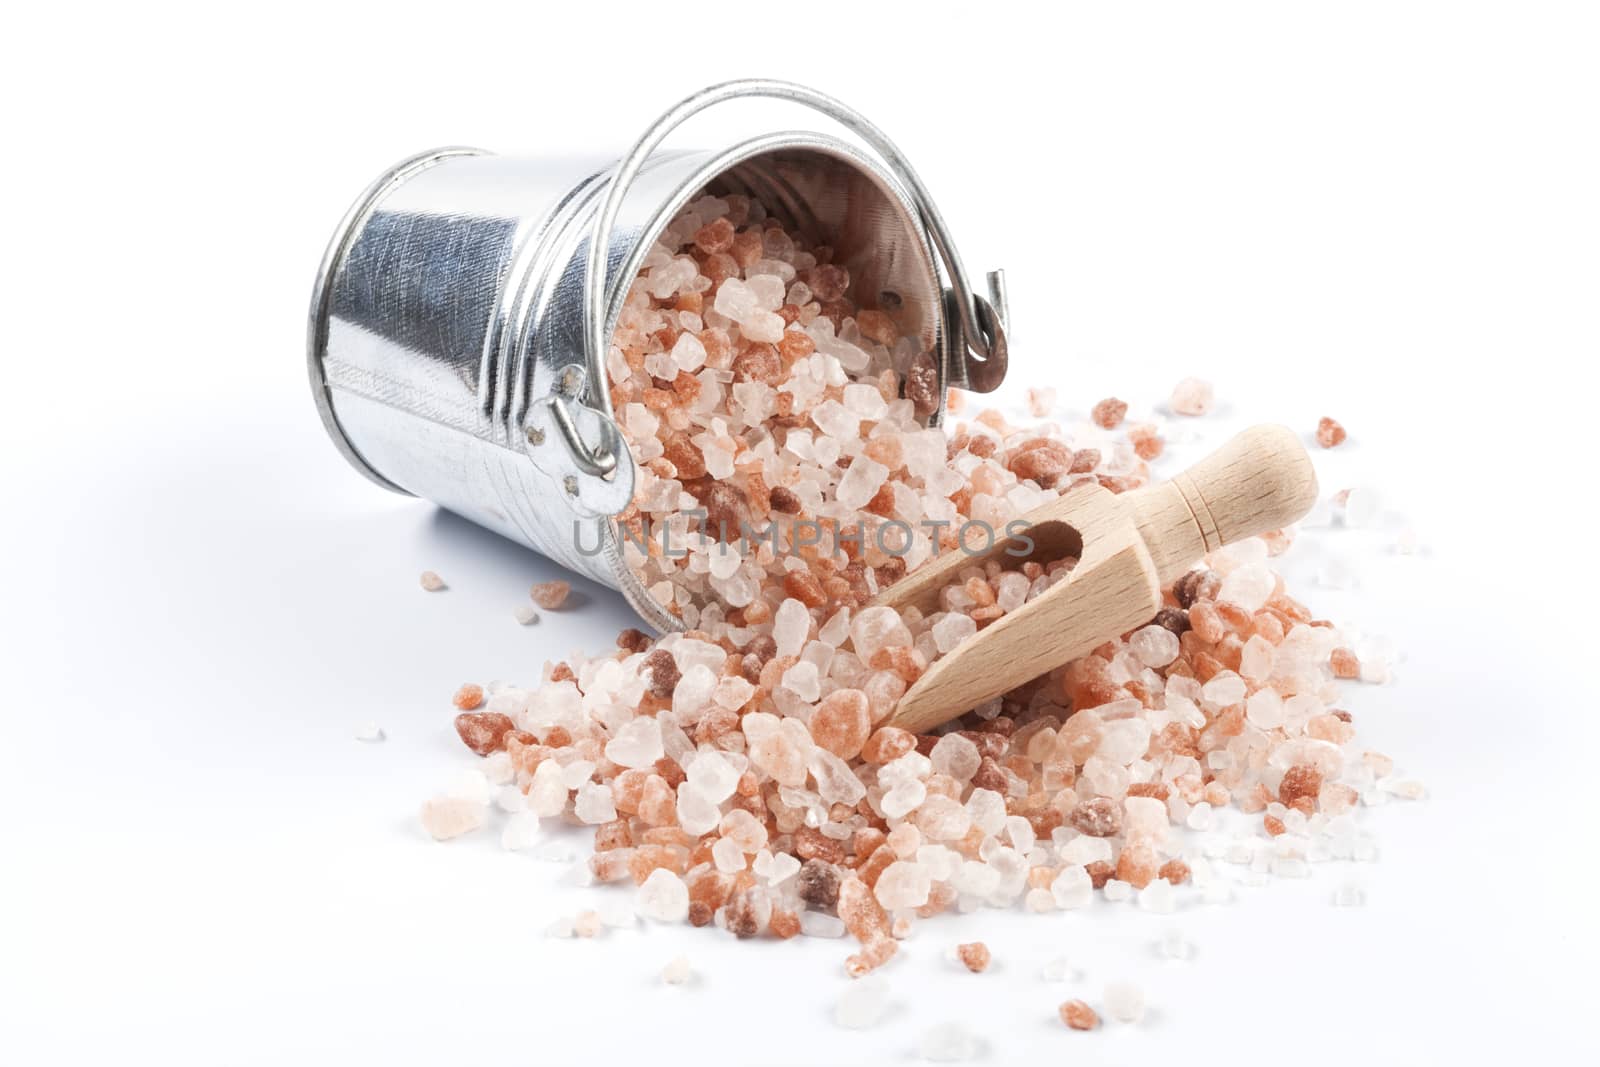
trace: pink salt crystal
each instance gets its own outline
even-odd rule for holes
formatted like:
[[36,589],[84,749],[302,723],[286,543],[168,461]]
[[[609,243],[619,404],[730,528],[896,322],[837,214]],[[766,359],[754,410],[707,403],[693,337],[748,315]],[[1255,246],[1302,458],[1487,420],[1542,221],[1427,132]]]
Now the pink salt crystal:
[[424,829],[437,841],[444,841],[476,830],[482,826],[487,816],[487,805],[467,798],[447,795],[432,798],[423,805],[420,814],[420,820]]
[[570,593],[570,583],[561,580],[533,584],[530,590],[531,599],[545,610],[559,610],[566,602]]
[[423,590],[430,592],[442,591],[447,587],[444,581],[437,573],[431,571],[423,571],[420,578],[420,585]]
[[859,690],[846,688],[837,690],[822,700],[811,719],[810,728],[813,740],[823,748],[843,759],[852,759],[859,755],[871,729],[870,706],[867,695]]
[[1177,414],[1189,416],[1200,416],[1209,413],[1214,403],[1214,392],[1211,383],[1195,378],[1184,378],[1174,389],[1169,400],[1169,407]]

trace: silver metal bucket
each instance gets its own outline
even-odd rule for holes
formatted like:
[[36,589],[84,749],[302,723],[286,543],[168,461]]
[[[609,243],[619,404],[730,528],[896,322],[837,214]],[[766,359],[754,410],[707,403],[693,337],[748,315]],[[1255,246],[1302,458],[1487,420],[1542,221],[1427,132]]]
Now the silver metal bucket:
[[[939,214],[917,176],[886,137],[857,113],[814,90],[784,82],[740,80],[690,96],[660,118],[620,160],[511,159],[468,148],[437,149],[396,165],[365,191],[341,223],[319,270],[310,315],[307,364],[323,423],[346,459],[377,484],[427,499],[622,592],[634,609],[659,632],[682,628],[679,620],[656,604],[624,562],[612,517],[632,500],[635,467],[612,414],[603,356],[624,299],[653,242],[682,206],[701,191],[752,194],[788,223],[812,230],[833,246],[860,291],[898,296],[902,332],[919,333],[940,368],[942,385],[989,391],[1004,377],[1006,308],[1002,276],[991,273],[987,298],[973,293]],[[657,151],[660,142],[689,116],[722,101],[753,96],[798,102],[837,120],[867,145],[872,154],[819,132],[773,132],[718,151]],[[598,534],[575,536],[583,520],[597,520]]]

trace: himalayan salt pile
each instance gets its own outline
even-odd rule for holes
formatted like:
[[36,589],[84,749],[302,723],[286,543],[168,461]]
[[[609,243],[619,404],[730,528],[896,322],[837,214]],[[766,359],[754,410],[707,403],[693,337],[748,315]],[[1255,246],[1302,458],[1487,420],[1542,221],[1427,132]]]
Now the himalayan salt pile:
[[[1361,745],[1341,696],[1346,679],[1382,678],[1384,667],[1289,593],[1268,560],[1289,538],[1254,539],[1215,553],[1165,591],[1165,606],[1146,624],[924,736],[883,725],[910,683],[938,657],[1070,573],[1072,560],[1031,561],[1015,570],[969,567],[929,615],[865,605],[875,591],[933,552],[958,548],[953,530],[974,519],[996,528],[1080,485],[1121,492],[1147,483],[1155,427],[1117,431],[1127,405],[1107,400],[1083,425],[1015,425],[993,410],[947,432],[923,427],[917,350],[896,337],[888,316],[849,303],[847,277],[819,250],[765,222],[757,204],[735,198],[698,200],[662,241],[635,287],[611,358],[615,404],[642,466],[638,496],[624,523],[677,522],[684,559],[629,548],[652,593],[692,628],[657,640],[626,630],[613,651],[547,666],[539,687],[490,686],[484,706],[460,713],[456,728],[483,768],[423,808],[424,827],[440,840],[483,826],[491,798],[509,815],[501,840],[511,849],[530,846],[542,818],[594,827],[593,879],[636,887],[636,910],[650,921],[716,925],[740,938],[851,935],[857,943],[844,968],[857,977],[888,963],[916,919],[989,907],[1047,912],[1085,907],[1097,892],[1157,912],[1230,898],[1232,884],[1305,876],[1318,860],[1372,858],[1374,846],[1355,821],[1355,808],[1420,791],[1393,779],[1390,759]],[[777,532],[758,550],[715,539],[696,548],[683,513],[693,507]],[[786,519],[829,517],[864,534],[791,549]],[[894,519],[916,530],[907,558],[878,550],[871,534]],[[1145,1008],[1138,990],[1118,986],[1104,1000],[1108,1017],[1134,1022]],[[871,997],[840,1005],[852,1022],[878,1011]],[[1094,1026],[1093,1010],[1073,1005],[1067,1026]],[[947,1053],[966,1041],[953,1032],[935,1042]]]
[[[945,434],[924,424],[938,406],[937,376],[931,356],[918,337],[903,336],[891,312],[856,305],[847,268],[832,262],[832,250],[784,230],[757,201],[731,195],[696,199],[666,228],[630,292],[608,351],[612,406],[639,466],[634,501],[618,519],[626,561],[658,603],[693,627],[714,631],[726,621],[745,634],[772,619],[766,591],[779,583],[809,610],[828,604],[859,604],[934,551],[922,520],[954,522],[964,510],[952,497],[966,482],[948,466]],[[910,523],[909,542],[861,543],[861,522],[893,518]],[[1001,487],[989,481],[971,491],[992,495]],[[741,535],[749,527],[768,536]]]

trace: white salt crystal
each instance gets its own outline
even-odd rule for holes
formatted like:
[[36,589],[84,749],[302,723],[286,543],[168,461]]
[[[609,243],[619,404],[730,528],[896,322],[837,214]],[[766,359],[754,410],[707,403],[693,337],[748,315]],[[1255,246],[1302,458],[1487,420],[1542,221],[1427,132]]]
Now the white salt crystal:
[[771,274],[755,274],[745,279],[759,307],[769,311],[776,311],[784,304],[785,294],[785,283],[781,277]]
[[586,782],[578,788],[574,809],[579,821],[590,824],[597,824],[611,821],[617,818],[610,787],[602,783]]
[[806,641],[812,619],[804,603],[796,599],[788,598],[781,603],[774,615],[773,638],[777,646],[776,655],[780,657],[798,656]]
[[1057,906],[1063,909],[1076,909],[1087,905],[1092,900],[1093,882],[1083,866],[1069,865],[1063,867],[1050,884],[1050,891]]
[[606,745],[604,751],[607,758],[620,766],[639,769],[652,767],[664,754],[660,724],[654,717],[640,716],[625,724]]
[[1156,797],[1130,796],[1124,800],[1123,833],[1128,840],[1159,841],[1165,838],[1169,822],[1167,805]]
[[975,788],[965,804],[971,819],[972,823],[986,834],[997,834],[1003,826],[1007,815],[1004,798],[997,792],[983,788]]
[[1245,682],[1236,674],[1230,671],[1221,671],[1202,687],[1201,698],[1207,710],[1218,711],[1245,700],[1247,689]]
[[740,778],[740,773],[720,751],[709,748],[699,750],[686,769],[687,783],[713,803],[720,803],[732,795]]
[[1026,576],[1017,571],[1006,571],[997,580],[997,605],[1005,612],[1014,611],[1024,603],[1030,584]]
[[685,832],[698,836],[711,832],[720,824],[721,815],[717,803],[691,781],[679,784],[677,791],[677,813],[680,826]]
[[881,905],[888,910],[902,909],[919,907],[926,903],[931,887],[931,879],[927,870],[919,864],[902,860],[893,862],[883,871],[874,887],[874,894]]
[[1132,634],[1128,640],[1130,649],[1145,667],[1155,668],[1166,666],[1178,657],[1180,650],[1179,640],[1172,632],[1163,626],[1153,624],[1144,627]]
[[815,663],[805,660],[800,660],[783,673],[780,679],[780,686],[793,692],[799,699],[808,703],[814,702],[820,697],[820,676]]
[[664,984],[672,986],[682,986],[690,983],[695,976],[687,956],[680,955],[669,961],[663,968],[660,973],[661,980]]
[[560,768],[554,760],[544,760],[536,767],[528,795],[528,808],[540,817],[552,817],[563,812],[569,797],[569,791],[564,782]]
[[952,612],[944,615],[932,626],[931,631],[938,653],[943,654],[950,652],[966,639],[976,634],[978,625],[969,615]]
[[689,895],[687,886],[678,875],[664,868],[657,868],[651,872],[639,889],[636,896],[636,910],[644,918],[662,922],[681,922],[688,916]]
[[884,648],[909,647],[913,644],[911,633],[894,609],[886,606],[874,606],[862,610],[852,621],[850,627],[851,640],[856,655],[864,661],[870,661],[875,653]]
[[980,1045],[979,1040],[960,1023],[951,1021],[935,1025],[924,1033],[919,1043],[919,1052],[923,1059],[933,1062],[957,1062],[974,1058],[978,1053]]
[[1276,690],[1264,688],[1249,696],[1246,702],[1246,717],[1251,724],[1262,730],[1268,730],[1283,726],[1286,720],[1285,706],[1282,697]]
[[1166,931],[1157,943],[1157,950],[1164,957],[1168,959],[1185,961],[1192,959],[1195,953],[1195,946],[1185,938],[1180,930],[1174,928]]
[[1147,719],[1141,717],[1111,721],[1104,726],[1100,743],[1094,755],[1118,767],[1127,765],[1143,757],[1149,746],[1152,733],[1151,724]]
[[846,932],[845,924],[836,916],[821,912],[806,910],[799,915],[801,931],[804,935],[812,937],[833,938],[843,937]]
[[517,785],[508,783],[499,788],[495,794],[495,804],[501,810],[509,814],[514,814],[529,810],[528,797]]
[[1176,910],[1176,894],[1173,885],[1164,878],[1154,878],[1144,889],[1138,891],[1137,903],[1144,910],[1161,914],[1170,913]]
[[836,493],[836,499],[841,506],[858,511],[871,501],[883,484],[889,472],[887,467],[863,455],[856,456],[841,478]]
[[1132,897],[1134,890],[1130,883],[1117,879],[1110,879],[1105,884],[1103,891],[1106,900],[1116,902],[1128,900]]
[[719,286],[712,306],[716,312],[740,324],[761,310],[759,298],[747,283],[740,279],[728,277]]
[[[849,412],[862,420],[877,421],[882,419],[887,410],[887,405],[876,385],[861,383],[852,383],[844,387],[843,394],[844,405]],[[846,436],[836,434],[832,436]]]
[[502,829],[501,844],[505,850],[515,851],[527,848],[537,840],[540,832],[539,817],[528,810],[511,815]]
[[684,671],[672,694],[672,711],[683,721],[693,721],[707,708],[718,684],[718,678],[711,668],[702,663],[698,663]]
[[386,735],[382,728],[374,721],[369,720],[358,727],[354,735],[356,740],[367,743],[374,743],[381,742],[386,739]]
[[471,768],[462,771],[455,776],[446,792],[450,795],[481,806],[487,806],[492,798],[492,788],[486,775],[478,768]]
[[419,816],[423,827],[435,840],[443,841],[474,831],[483,826],[487,813],[487,804],[454,795],[443,795],[432,798],[423,805]]
[[921,805],[927,795],[924,783],[916,779],[907,779],[897,783],[883,795],[880,804],[883,814],[888,818],[902,818]]
[[1119,1022],[1127,1024],[1136,1024],[1143,1019],[1146,1009],[1144,992],[1137,986],[1130,983],[1111,983],[1105,989],[1102,1002],[1107,1015]]
[[969,781],[981,766],[981,755],[975,743],[957,733],[949,733],[940,738],[930,751],[929,756],[934,772],[945,774],[961,782]]
[[787,325],[781,315],[771,311],[757,310],[748,315],[740,324],[741,331],[748,340],[774,344],[782,340]]
[[1040,977],[1047,982],[1060,982],[1067,981],[1075,976],[1075,970],[1066,956],[1055,956],[1045,962],[1040,969]]
[[1186,825],[1192,830],[1204,832],[1212,828],[1214,821],[1214,814],[1212,806],[1204,801],[1200,801],[1191,808],[1185,820]]
[[1250,612],[1256,611],[1265,605],[1275,589],[1275,576],[1265,565],[1251,564],[1235,569],[1223,579],[1217,598],[1220,601],[1230,603]]
[[879,1023],[885,1015],[889,1006],[887,982],[879,975],[869,975],[849,983],[834,1004],[833,1018],[837,1026],[848,1029],[867,1029]]

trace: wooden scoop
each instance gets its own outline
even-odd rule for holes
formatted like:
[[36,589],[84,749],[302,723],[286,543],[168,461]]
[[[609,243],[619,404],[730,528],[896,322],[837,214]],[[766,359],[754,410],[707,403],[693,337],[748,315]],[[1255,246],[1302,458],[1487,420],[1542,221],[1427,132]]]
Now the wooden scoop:
[[1046,562],[1073,556],[1079,560],[1070,577],[977,633],[931,666],[907,691],[888,723],[915,732],[926,731],[1150,621],[1162,606],[1161,590],[1212,549],[1284,526],[1303,517],[1318,496],[1311,460],[1293,432],[1282,426],[1262,425],[1241,432],[1211,456],[1165,483],[1118,495],[1096,485],[1080,487],[1023,517],[1031,525],[1023,536],[1000,541],[981,555],[949,550],[880,594],[875,604],[937,612],[939,594],[963,569],[995,558],[1009,570],[1030,559]]

